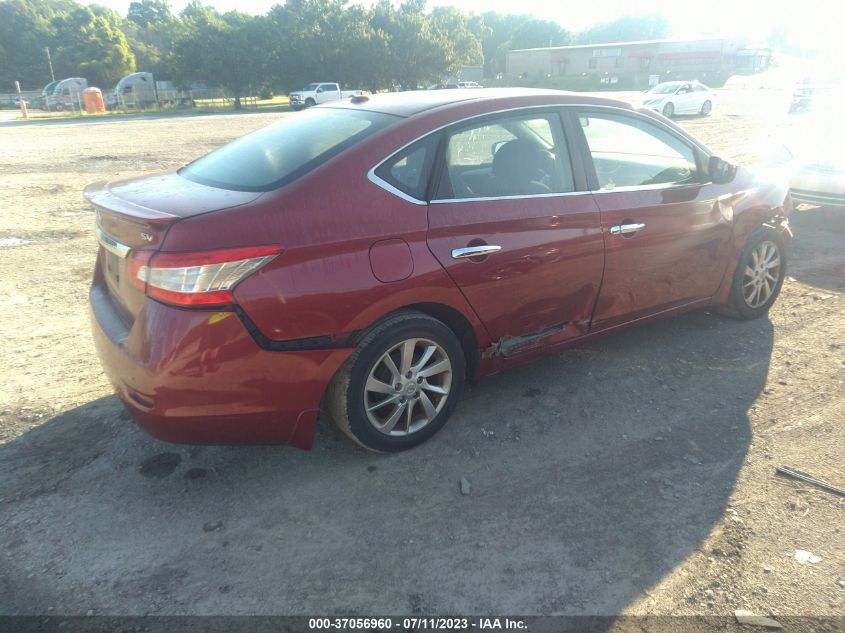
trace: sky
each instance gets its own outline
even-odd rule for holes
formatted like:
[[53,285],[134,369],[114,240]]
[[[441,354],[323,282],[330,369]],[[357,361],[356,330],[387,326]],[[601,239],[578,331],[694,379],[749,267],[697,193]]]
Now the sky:
[[[773,27],[780,26],[786,28],[792,39],[811,40],[816,44],[813,48],[833,50],[841,36],[841,26],[845,18],[845,4],[839,0],[588,0],[447,0],[428,0],[428,6],[452,5],[466,12],[482,13],[491,10],[503,13],[530,13],[540,18],[556,21],[569,31],[577,31],[596,23],[609,21],[622,15],[639,14],[661,14],[669,21],[675,37],[688,38],[701,36],[728,37],[744,36],[753,41],[765,42]],[[265,13],[272,6],[284,0],[202,0],[222,12],[235,9],[256,14]],[[108,6],[125,16],[130,0],[97,0],[97,4]],[[187,0],[171,0],[171,5],[177,12],[186,5]],[[371,5],[375,0],[350,0],[350,4]]]

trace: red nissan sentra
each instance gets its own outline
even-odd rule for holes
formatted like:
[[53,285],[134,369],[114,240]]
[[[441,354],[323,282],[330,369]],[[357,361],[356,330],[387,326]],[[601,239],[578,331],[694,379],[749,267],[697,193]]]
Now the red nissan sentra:
[[315,107],[239,139],[174,172],[88,187],[84,195],[96,207],[99,250],[90,298],[94,336],[102,363],[115,389],[139,425],[159,439],[189,443],[286,442],[308,449],[321,406],[352,439],[371,450],[398,451],[418,445],[440,429],[455,410],[466,382],[648,320],[706,306],[718,306],[744,319],[764,315],[775,301],[785,276],[791,203],[785,182],[770,182],[724,160],[661,115],[611,100],[552,91],[486,90],[379,94]]

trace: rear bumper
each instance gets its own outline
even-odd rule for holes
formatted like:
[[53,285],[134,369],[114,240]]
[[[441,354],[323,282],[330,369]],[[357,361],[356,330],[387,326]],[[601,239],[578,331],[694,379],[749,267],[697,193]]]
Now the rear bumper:
[[302,448],[310,448],[321,398],[328,383],[353,350],[343,349],[285,352],[265,350],[258,346],[235,313],[177,309],[147,299],[134,324],[128,329],[119,316],[106,292],[95,283],[90,292],[90,309],[94,342],[107,377],[137,424],[154,437],[171,442],[192,444],[289,443]]

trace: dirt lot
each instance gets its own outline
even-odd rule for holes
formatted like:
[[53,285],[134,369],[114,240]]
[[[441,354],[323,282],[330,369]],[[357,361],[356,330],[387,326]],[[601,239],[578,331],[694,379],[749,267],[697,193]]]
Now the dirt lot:
[[[80,197],[84,184],[173,167],[281,115],[246,114],[164,119],[0,125],[0,338],[0,614],[479,614],[733,614],[735,609],[785,616],[845,616],[845,499],[774,475],[775,465],[788,464],[845,487],[845,387],[845,215],[822,209],[794,213],[795,242],[789,278],[769,319],[741,323],[701,311],[647,326],[485,381],[467,393],[454,418],[434,440],[409,453],[382,457],[361,451],[323,422],[311,453],[287,447],[182,447],[156,442],[131,425],[101,373],[88,332],[86,301],[94,254],[93,214]],[[766,145],[794,124],[779,93],[725,91],[712,116],[678,121],[717,150],[746,161],[761,160]],[[818,562],[797,561],[796,550],[810,551]],[[469,496],[459,491],[461,477],[472,484]]]

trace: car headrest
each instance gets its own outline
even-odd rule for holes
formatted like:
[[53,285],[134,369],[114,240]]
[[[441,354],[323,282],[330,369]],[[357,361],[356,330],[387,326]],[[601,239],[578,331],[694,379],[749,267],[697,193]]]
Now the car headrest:
[[504,143],[494,155],[492,167],[494,177],[519,182],[529,182],[541,178],[541,167],[543,163],[543,149],[535,143],[524,139],[515,139]]

